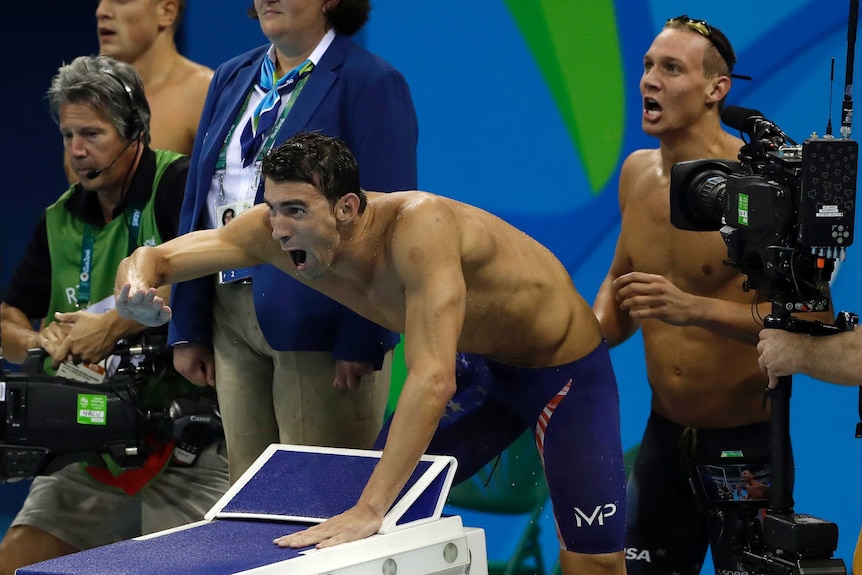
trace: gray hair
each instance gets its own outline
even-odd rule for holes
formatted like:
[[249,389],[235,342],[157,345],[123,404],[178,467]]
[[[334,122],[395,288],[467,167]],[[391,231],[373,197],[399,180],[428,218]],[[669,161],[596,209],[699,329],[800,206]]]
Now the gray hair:
[[150,145],[150,110],[144,91],[142,81],[132,66],[105,56],[81,56],[74,59],[71,63],[61,66],[52,80],[47,96],[52,116],[59,123],[60,108],[66,104],[72,103],[89,105],[102,114],[117,130],[119,134],[127,140],[140,137],[145,145]]

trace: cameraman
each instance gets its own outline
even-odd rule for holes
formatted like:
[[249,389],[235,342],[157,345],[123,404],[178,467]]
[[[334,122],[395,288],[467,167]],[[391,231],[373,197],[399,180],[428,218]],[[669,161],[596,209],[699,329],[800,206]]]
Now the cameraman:
[[765,452],[770,442],[770,412],[761,405],[766,378],[758,368],[755,346],[761,325],[755,318],[770,313],[766,299],[745,291],[739,270],[723,264],[729,251],[719,232],[694,232],[677,229],[670,222],[670,178],[673,164],[701,158],[736,160],[743,141],[721,128],[720,112],[731,87],[735,54],[729,41],[719,29],[684,15],[669,19],[644,55],[641,81],[642,131],[658,140],[657,148],[636,150],[624,160],[619,179],[620,230],[614,256],[593,306],[609,345],[619,345],[641,329],[646,360],[647,378],[652,392],[651,411],[627,486],[627,569],[629,574],[699,573],[709,546],[716,571],[738,572],[733,537],[736,518],[729,514],[705,513],[691,489],[692,465],[718,459],[725,450]]
[[[0,307],[0,326],[6,358],[15,363],[25,360],[28,349],[43,348],[50,355],[45,371],[95,383],[105,376],[96,364],[110,354],[119,340],[145,331],[142,325],[120,318],[113,308],[114,279],[118,263],[138,246],[157,244],[175,237],[189,160],[178,153],[150,149],[150,112],[139,76],[131,66],[103,56],[85,56],[59,68],[47,93],[53,117],[58,121],[65,149],[79,181],[45,210]],[[25,502],[0,545],[0,573],[11,575],[16,568],[82,550],[199,520],[228,487],[227,464],[222,440],[202,447],[192,466],[171,465],[172,445],[152,445],[150,458],[141,469],[114,473],[73,463],[51,475],[35,477]],[[165,407],[174,397],[197,388],[174,374],[161,378],[149,377],[138,391],[143,409]]]
[[[768,376],[770,389],[776,387],[779,377],[801,374],[823,381],[846,386],[862,386],[862,328],[856,326],[855,330],[824,336],[812,336],[807,334],[795,333],[780,329],[764,329],[760,331],[757,348],[759,355],[758,363]],[[862,531],[860,533],[853,559],[852,573],[862,573]]]

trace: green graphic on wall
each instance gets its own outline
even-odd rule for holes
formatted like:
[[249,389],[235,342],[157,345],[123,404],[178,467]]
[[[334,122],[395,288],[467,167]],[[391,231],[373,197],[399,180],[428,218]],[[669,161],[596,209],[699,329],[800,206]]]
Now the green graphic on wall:
[[584,166],[593,194],[601,191],[617,167],[623,142],[625,93],[621,48],[619,43],[614,5],[611,0],[595,0],[588,2],[561,2],[557,0],[505,0],[547,84]]

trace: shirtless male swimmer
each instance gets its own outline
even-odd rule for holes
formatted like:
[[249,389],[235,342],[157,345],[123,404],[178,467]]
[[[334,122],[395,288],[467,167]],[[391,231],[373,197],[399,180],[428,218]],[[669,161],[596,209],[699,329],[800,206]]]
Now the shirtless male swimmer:
[[[306,530],[274,540],[284,547],[329,546],[373,535],[423,453],[454,455],[459,460],[457,482],[471,476],[531,426],[543,459],[561,541],[560,563],[564,574],[623,574],[625,488],[616,383],[606,347],[591,308],[577,292],[564,266],[545,247],[495,216],[474,207],[425,192],[367,193],[360,189],[357,163],[343,142],[318,134],[303,134],[286,141],[264,159],[265,203],[243,212],[224,228],[191,233],[153,248],[140,248],[118,270],[117,309],[122,315],[152,326],[169,321],[172,312],[156,294],[156,286],[192,279],[222,270],[267,262],[386,328],[404,333],[408,375],[388,432],[381,435],[383,454],[354,508]],[[480,407],[465,412],[450,409],[463,393],[486,395]],[[580,523],[579,510],[584,518],[600,512],[603,521]]]

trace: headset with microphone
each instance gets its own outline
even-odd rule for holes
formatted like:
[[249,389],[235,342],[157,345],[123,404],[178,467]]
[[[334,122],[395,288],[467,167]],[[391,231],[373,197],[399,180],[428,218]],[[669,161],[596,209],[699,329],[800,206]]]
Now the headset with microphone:
[[128,142],[112,161],[105,167],[91,170],[85,173],[86,179],[94,179],[112,167],[132,144],[136,142],[144,131],[144,122],[141,116],[139,108],[135,103],[131,87],[112,71],[108,69],[101,69],[103,73],[112,78],[121,86],[129,101],[131,111],[131,115],[129,119],[129,125],[131,126],[130,135]]
[[90,170],[84,174],[87,179],[95,179],[104,172],[111,168],[125,152],[137,139],[138,133],[135,133],[134,137],[130,140],[108,165],[102,168]]

